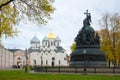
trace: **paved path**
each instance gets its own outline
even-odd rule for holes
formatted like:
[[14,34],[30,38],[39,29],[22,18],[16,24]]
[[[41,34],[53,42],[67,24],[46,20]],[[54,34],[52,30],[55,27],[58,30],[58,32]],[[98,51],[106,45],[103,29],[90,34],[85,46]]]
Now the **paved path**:
[[32,70],[33,71],[28,71],[28,73],[41,74],[69,74],[82,75],[120,75],[120,74],[116,73],[86,73],[88,74],[82,73],[72,73],[62,72],[58,73],[60,72],[35,72]]

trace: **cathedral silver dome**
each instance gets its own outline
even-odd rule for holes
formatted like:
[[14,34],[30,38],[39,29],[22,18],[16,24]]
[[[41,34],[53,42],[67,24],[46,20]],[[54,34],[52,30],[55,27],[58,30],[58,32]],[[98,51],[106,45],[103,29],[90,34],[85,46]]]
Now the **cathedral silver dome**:
[[31,43],[40,43],[40,41],[36,36],[36,35],[31,39]]

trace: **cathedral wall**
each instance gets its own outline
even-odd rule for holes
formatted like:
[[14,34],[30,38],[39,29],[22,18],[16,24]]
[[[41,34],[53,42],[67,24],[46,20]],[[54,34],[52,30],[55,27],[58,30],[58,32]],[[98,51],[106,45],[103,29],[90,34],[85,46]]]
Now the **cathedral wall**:
[[[30,65],[34,65],[45,66],[52,66],[53,62],[54,64],[54,66],[67,66],[66,54],[64,53],[41,53],[37,52],[33,52],[29,54],[31,55]],[[54,59],[53,60],[53,58],[54,58]]]
[[39,55],[39,52],[33,52],[31,53],[30,54],[30,65],[40,65],[38,64],[39,60],[38,62]]
[[38,43],[31,43],[31,47],[36,48],[40,47],[40,44]]

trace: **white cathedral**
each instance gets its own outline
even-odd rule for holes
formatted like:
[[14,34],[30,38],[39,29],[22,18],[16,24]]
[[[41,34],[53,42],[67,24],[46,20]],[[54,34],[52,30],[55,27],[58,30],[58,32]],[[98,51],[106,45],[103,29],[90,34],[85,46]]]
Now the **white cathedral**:
[[29,49],[29,65],[33,65],[46,66],[67,66],[68,64],[66,50],[62,48],[61,43],[61,41],[59,37],[58,36],[56,37],[53,33],[49,33],[47,37],[46,35],[40,44],[40,40],[35,36],[33,37],[30,43],[31,43],[31,45]]

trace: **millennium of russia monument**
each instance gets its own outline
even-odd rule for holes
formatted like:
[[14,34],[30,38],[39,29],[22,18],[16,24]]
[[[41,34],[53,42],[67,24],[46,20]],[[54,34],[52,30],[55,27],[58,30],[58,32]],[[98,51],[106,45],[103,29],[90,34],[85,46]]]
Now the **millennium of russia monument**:
[[86,14],[86,18],[83,21],[83,26],[81,30],[79,32],[75,39],[76,45],[76,47],[75,52],[74,50],[71,54],[70,64],[68,64],[72,67],[106,67],[107,63],[106,64],[106,59],[105,54],[101,51],[100,50],[100,37],[98,35],[90,25],[92,24],[90,24],[91,22],[91,17],[90,12],[89,14],[87,9],[86,12],[83,14]]

